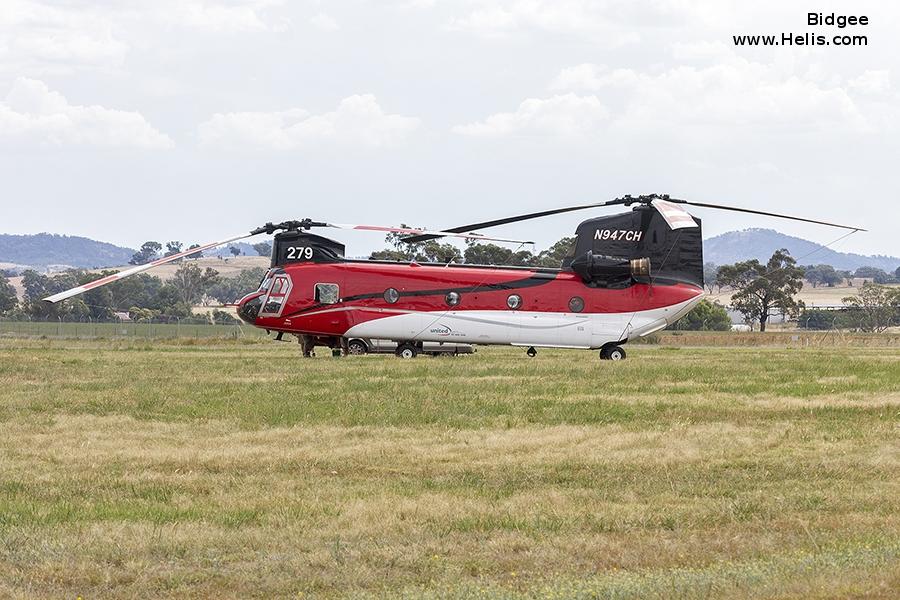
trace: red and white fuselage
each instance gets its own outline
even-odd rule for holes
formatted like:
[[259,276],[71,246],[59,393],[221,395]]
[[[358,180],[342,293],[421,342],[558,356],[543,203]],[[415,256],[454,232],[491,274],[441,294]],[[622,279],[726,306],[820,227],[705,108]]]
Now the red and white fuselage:
[[259,290],[241,299],[238,312],[245,321],[270,330],[317,337],[378,338],[412,342],[427,341],[574,348],[596,348],[633,339],[664,328],[688,312],[703,297],[701,287],[682,283],[635,283],[619,288],[591,287],[570,270],[393,263],[368,261],[346,261],[330,263],[301,263],[270,269]]

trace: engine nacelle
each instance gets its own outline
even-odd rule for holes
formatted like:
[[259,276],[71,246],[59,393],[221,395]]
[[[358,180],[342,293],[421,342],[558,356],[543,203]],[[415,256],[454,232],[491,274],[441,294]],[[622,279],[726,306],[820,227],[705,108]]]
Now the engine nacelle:
[[570,267],[577,274],[587,283],[597,284],[607,286],[627,283],[631,281],[649,282],[651,270],[649,258],[628,258],[602,255],[588,252],[572,260]]

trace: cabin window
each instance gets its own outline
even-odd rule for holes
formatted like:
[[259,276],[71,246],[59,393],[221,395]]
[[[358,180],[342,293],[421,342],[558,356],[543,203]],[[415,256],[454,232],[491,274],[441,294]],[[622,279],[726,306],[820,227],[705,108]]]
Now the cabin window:
[[453,307],[459,305],[461,298],[460,294],[454,291],[452,291],[447,293],[445,297],[445,301],[448,306]]
[[522,297],[516,294],[511,294],[513,295],[508,296],[507,303],[508,307],[513,310],[520,308],[522,304]]
[[584,301],[581,297],[575,296],[570,299],[569,304],[569,308],[572,312],[576,313],[580,313],[584,308]]
[[385,290],[383,296],[384,300],[391,305],[399,301],[400,295],[398,291],[394,288],[389,288]]
[[275,276],[268,283],[264,282],[262,290],[268,287],[268,291],[262,308],[259,313],[264,316],[280,316],[283,308],[289,296],[292,285],[290,278],[287,274],[283,273]]
[[339,288],[337,284],[327,283],[317,283],[315,286],[315,301],[321,304],[335,304],[339,302]]

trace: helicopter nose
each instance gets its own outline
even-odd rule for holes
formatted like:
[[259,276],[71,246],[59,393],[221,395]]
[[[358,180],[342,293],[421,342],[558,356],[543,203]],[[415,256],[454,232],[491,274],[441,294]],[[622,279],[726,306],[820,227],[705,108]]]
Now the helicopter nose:
[[261,307],[262,299],[262,295],[256,295],[254,296],[248,296],[238,302],[237,315],[245,322],[254,326]]

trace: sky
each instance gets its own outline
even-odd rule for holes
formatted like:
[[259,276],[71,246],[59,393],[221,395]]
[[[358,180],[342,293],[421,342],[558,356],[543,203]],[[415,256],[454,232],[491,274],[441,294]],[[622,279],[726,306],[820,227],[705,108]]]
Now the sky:
[[[1,0],[0,15],[0,232],[75,234],[137,248],[144,240],[202,243],[231,236],[270,221],[307,217],[332,222],[445,228],[513,214],[648,193],[789,213],[868,228],[830,247],[840,251],[899,255],[900,189],[900,5],[894,2],[618,0],[385,0],[381,1],[175,0],[96,2],[85,0]],[[843,234],[839,230],[698,208],[706,237],[746,227],[767,227],[827,244]],[[534,240],[539,249],[572,232],[580,220],[603,213],[567,214],[490,230],[492,234]],[[867,35],[867,46],[812,46],[736,47],[734,34]],[[869,17],[867,26],[808,26],[806,9]],[[353,256],[383,245],[378,233],[334,232]]]

